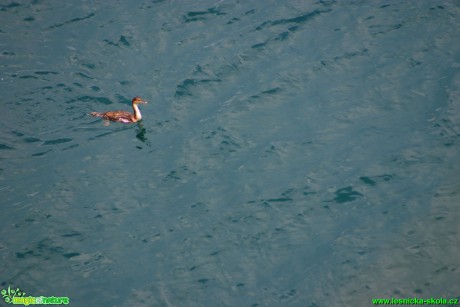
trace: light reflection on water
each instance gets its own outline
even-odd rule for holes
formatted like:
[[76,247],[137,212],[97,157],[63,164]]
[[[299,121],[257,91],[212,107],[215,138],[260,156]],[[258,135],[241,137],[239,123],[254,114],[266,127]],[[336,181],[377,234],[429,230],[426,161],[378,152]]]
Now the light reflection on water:
[[[427,1],[400,4],[322,1],[317,3],[291,2],[286,4],[224,1],[180,4],[169,1],[154,1],[141,4],[123,3],[112,6],[97,2],[68,6],[66,2],[0,5],[2,51],[0,59],[3,120],[0,124],[0,203],[5,216],[1,228],[2,288],[12,284],[31,295],[68,296],[73,304],[82,305],[89,301],[104,305],[161,305],[326,306],[360,305],[374,297],[459,297],[455,284],[458,261],[458,184],[459,108],[458,45],[452,38],[458,36],[459,11],[454,1],[437,4]],[[137,94],[152,102],[142,108],[143,122],[133,125],[107,125],[87,115],[91,112],[130,108],[129,101]]]

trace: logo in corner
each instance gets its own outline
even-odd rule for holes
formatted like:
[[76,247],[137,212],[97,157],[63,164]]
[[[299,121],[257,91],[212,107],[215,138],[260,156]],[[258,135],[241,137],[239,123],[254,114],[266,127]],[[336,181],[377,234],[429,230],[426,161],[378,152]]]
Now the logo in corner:
[[12,304],[15,297],[24,297],[26,293],[21,290],[18,288],[15,289],[17,290],[12,289],[9,285],[8,288],[9,289],[3,289],[1,292],[2,296],[6,303]]
[[15,304],[28,306],[29,305],[44,304],[48,305],[51,304],[56,305],[65,304],[69,304],[70,300],[68,297],[54,297],[56,296],[46,297],[42,296],[34,297],[30,296],[26,297],[24,292],[18,288],[15,289],[8,285],[8,289],[4,289],[0,292],[5,302],[9,304]]

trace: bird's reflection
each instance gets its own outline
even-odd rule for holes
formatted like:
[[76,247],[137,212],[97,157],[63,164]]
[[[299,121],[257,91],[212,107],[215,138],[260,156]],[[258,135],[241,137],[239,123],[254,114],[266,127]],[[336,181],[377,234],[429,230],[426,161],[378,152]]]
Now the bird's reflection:
[[150,144],[147,137],[146,136],[146,130],[143,125],[141,121],[139,121],[138,123],[137,121],[136,138],[138,139],[142,142],[147,145],[151,145]]

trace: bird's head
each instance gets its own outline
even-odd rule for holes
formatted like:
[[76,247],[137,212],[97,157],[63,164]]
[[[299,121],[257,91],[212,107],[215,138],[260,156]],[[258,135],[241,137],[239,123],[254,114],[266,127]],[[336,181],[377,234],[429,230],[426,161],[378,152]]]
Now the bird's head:
[[133,104],[145,104],[148,102],[144,100],[141,97],[137,96],[133,98],[132,103]]

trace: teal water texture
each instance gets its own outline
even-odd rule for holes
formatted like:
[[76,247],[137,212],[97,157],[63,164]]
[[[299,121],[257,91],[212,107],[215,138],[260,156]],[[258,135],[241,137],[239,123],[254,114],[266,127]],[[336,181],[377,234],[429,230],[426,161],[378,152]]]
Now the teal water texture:
[[[368,306],[375,297],[459,298],[460,205],[460,4],[456,1],[95,1],[3,1],[0,7],[0,211],[0,288],[17,287],[33,296],[66,296],[74,306],[344,306]],[[133,125],[113,124],[106,126],[88,113],[130,108],[130,99],[138,94],[150,102],[141,106],[143,122]]]

